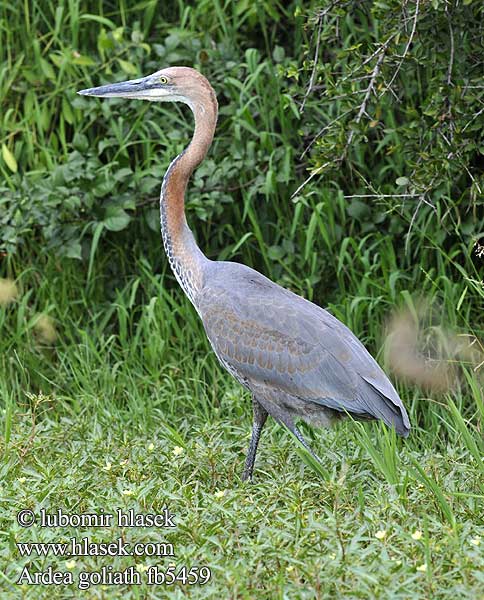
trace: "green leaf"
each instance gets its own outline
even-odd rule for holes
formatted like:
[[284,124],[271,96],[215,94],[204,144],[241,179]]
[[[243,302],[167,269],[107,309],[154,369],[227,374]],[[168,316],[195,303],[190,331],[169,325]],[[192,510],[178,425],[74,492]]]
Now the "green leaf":
[[64,255],[69,258],[81,259],[82,258],[81,253],[81,245],[78,241],[73,241],[68,244],[66,248],[64,248]]
[[71,125],[74,123],[74,115],[70,104],[67,98],[63,96],[62,101],[62,113],[65,120]]
[[40,66],[42,71],[46,78],[47,78],[53,81],[56,79],[54,70],[51,64],[46,59],[42,58],[40,60]]
[[347,211],[348,215],[355,219],[362,219],[368,217],[371,211],[369,207],[365,202],[355,199],[353,199],[347,207]]
[[73,58],[72,63],[81,66],[94,66],[97,64],[95,60],[90,57],[84,55],[80,55]]
[[268,257],[272,260],[280,260],[284,255],[284,250],[281,246],[275,245],[273,245],[268,248]]
[[137,68],[131,63],[127,61],[118,58],[118,62],[124,72],[130,75],[136,75],[138,72]]
[[106,216],[103,222],[106,228],[111,231],[120,231],[126,228],[130,222],[131,218],[125,211],[125,210],[119,207],[109,207],[106,211]]
[[90,281],[93,267],[95,254],[98,246],[100,237],[104,228],[104,223],[99,221],[95,226],[91,244],[88,269],[87,280]]
[[124,167],[115,172],[113,176],[114,180],[118,182],[125,180],[133,176],[133,173],[131,169],[127,167]]
[[275,62],[281,62],[284,60],[285,56],[285,51],[283,47],[279,46],[275,46],[274,50],[273,51],[273,58]]
[[80,16],[79,20],[94,21],[99,23],[105,25],[111,29],[114,30],[116,27],[115,23],[107,18],[99,15],[89,14],[88,15],[87,13]]
[[2,157],[4,161],[10,170],[15,174],[18,170],[18,166],[15,157],[5,144],[2,144]]
[[84,134],[77,132],[74,136],[72,143],[73,147],[78,151],[82,153],[86,151],[89,147],[89,143],[87,138]]

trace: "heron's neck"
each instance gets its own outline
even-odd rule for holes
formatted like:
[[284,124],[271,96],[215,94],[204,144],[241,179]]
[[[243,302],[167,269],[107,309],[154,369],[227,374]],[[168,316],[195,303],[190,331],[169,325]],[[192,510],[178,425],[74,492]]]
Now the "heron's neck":
[[187,183],[193,171],[203,161],[212,141],[217,119],[217,101],[211,87],[204,102],[195,104],[191,107],[195,118],[195,131],[190,144],[182,153],[173,160],[166,173],[162,183],[160,203],[161,229],[165,250],[172,269],[181,286],[195,306],[197,294],[203,285],[203,268],[208,260],[197,245],[193,235],[186,222],[184,206],[184,200]]

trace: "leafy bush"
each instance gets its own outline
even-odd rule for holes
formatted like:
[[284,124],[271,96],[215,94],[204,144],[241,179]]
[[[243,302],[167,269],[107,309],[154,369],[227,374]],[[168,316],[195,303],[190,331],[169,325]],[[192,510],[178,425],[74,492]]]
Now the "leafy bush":
[[[214,147],[191,181],[186,208],[202,247],[212,258],[244,260],[309,296],[321,289],[351,289],[345,261],[361,262],[361,275],[400,269],[418,286],[421,273],[438,266],[443,251],[457,274],[464,264],[466,276],[478,280],[479,256],[470,257],[483,233],[483,100],[480,39],[483,8],[480,2],[418,2],[410,4],[389,0],[367,3],[340,1],[294,2],[284,8],[276,2],[228,4],[209,11],[209,3],[167,5],[158,15],[155,2],[114,9],[70,3],[44,10],[35,2],[30,17],[38,36],[27,43],[21,10],[12,9],[9,29],[2,32],[2,58],[6,73],[0,94],[10,105],[4,116],[2,173],[6,179],[0,190],[2,250],[8,254],[27,247],[34,238],[49,252],[92,262],[98,245],[121,234],[126,249],[140,238],[159,250],[157,197],[161,177],[171,159],[185,147],[192,130],[192,118],[183,107],[115,100],[101,101],[76,96],[76,89],[146,74],[168,64],[195,65],[209,77],[219,96],[220,116]],[[382,247],[394,256],[387,266],[375,263]],[[384,238],[392,235],[391,249]]]

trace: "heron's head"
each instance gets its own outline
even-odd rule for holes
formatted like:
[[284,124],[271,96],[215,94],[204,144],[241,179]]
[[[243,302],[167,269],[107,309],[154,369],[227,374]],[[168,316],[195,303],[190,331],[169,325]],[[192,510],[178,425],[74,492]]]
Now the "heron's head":
[[196,105],[204,105],[208,96],[213,96],[213,90],[204,76],[194,69],[187,67],[169,67],[142,78],[77,91],[81,95],[112,98],[116,97],[154,101],[175,101],[187,103],[193,110]]

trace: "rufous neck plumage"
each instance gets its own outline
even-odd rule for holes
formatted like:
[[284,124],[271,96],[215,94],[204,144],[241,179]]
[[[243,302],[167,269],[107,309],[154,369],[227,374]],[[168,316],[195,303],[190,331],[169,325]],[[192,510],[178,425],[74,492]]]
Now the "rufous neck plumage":
[[195,119],[195,130],[189,146],[171,162],[163,180],[160,199],[160,209],[161,229],[164,247],[172,269],[182,288],[195,306],[197,294],[203,285],[203,269],[208,260],[197,245],[192,232],[188,227],[185,216],[185,193],[188,181],[195,168],[203,161],[212,142],[217,120],[218,108],[215,92],[206,79],[200,76],[200,82],[193,99],[189,98],[189,104]]

